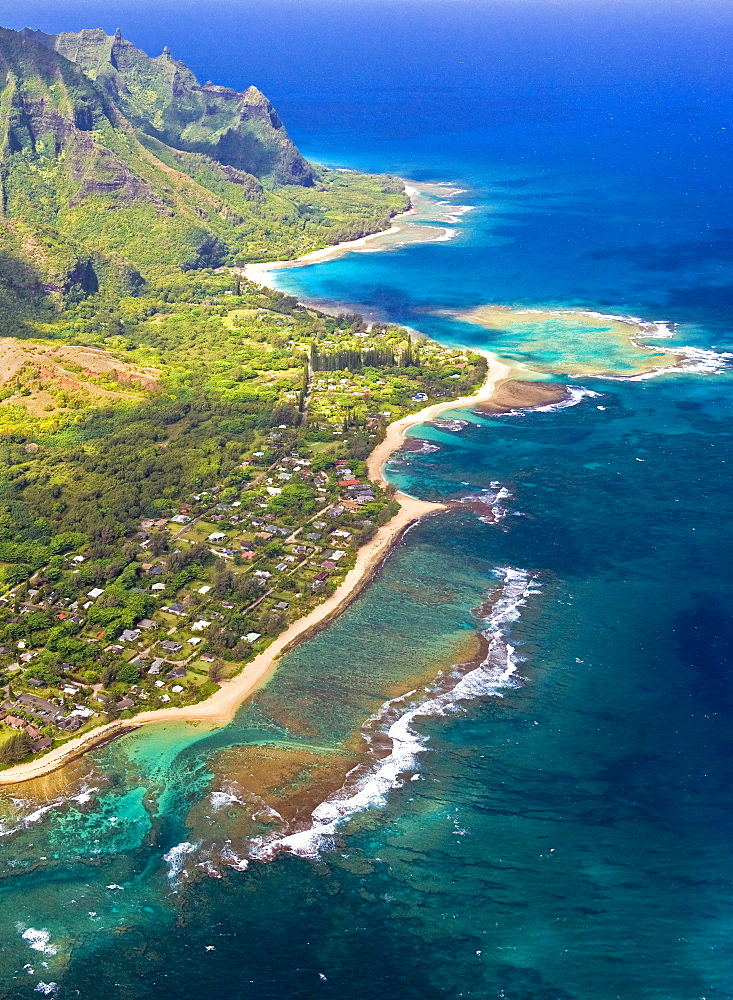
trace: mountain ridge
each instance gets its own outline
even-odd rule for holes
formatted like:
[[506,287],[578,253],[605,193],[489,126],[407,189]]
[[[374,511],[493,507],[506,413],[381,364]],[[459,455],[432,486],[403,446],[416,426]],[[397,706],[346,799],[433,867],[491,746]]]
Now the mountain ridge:
[[100,29],[56,35],[0,28],[0,305],[4,332],[18,332],[28,315],[54,311],[99,292],[127,294],[163,273],[219,267],[228,263],[287,258],[388,227],[390,218],[408,205],[403,186],[397,179],[329,170],[307,162],[294,146],[270,102],[254,86],[241,93],[211,84],[200,85],[193,73],[166,53],[153,59],[117,34],[109,37]]
[[57,52],[73,63],[108,96],[134,126],[149,135],[186,152],[203,153],[220,162],[259,176],[271,176],[277,183],[309,186],[316,180],[313,169],[294,146],[269,100],[254,85],[240,93],[231,88],[207,83],[202,86],[184,62],[174,60],[167,47],[159,57],[151,57],[125,39],[119,30],[111,37],[101,29],[86,29],[77,33],[66,32],[52,35],[24,28],[21,34]]

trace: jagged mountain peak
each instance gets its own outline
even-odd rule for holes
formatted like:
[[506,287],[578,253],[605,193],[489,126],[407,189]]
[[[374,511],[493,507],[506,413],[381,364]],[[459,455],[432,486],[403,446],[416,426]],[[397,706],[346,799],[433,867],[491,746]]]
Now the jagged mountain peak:
[[57,52],[80,67],[84,74],[97,85],[136,128],[178,150],[206,155],[221,163],[279,184],[312,185],[315,172],[295,147],[270,102],[255,86],[241,93],[232,88],[208,83],[201,85],[192,71],[181,61],[174,59],[167,47],[160,56],[151,57],[124,38],[119,28],[113,37],[100,28],[51,35],[25,28],[24,35]]

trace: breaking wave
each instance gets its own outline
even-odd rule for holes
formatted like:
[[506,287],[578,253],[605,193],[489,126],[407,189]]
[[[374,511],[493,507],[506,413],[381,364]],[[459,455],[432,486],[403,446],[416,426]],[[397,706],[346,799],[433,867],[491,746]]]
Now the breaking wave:
[[553,412],[576,405],[586,398],[599,398],[602,394],[582,386],[573,386],[567,385],[566,390],[568,394],[566,398],[554,403],[542,405],[521,407],[509,410],[503,413],[492,414],[492,419],[513,416],[523,416],[528,413]]
[[[267,861],[283,850],[305,857],[315,857],[322,849],[331,847],[338,827],[355,814],[372,807],[383,806],[390,791],[401,786],[410,772],[415,772],[419,755],[427,749],[427,739],[412,727],[416,719],[442,716],[460,710],[460,703],[488,696],[502,697],[502,690],[516,685],[516,673],[519,660],[508,636],[512,624],[517,621],[529,596],[538,593],[536,573],[508,566],[495,570],[501,585],[490,594],[485,609],[484,628],[481,633],[486,643],[486,653],[479,663],[457,665],[439,675],[431,685],[388,701],[364,725],[362,732],[374,759],[351,770],[340,790],[327,798],[312,811],[308,828],[285,835],[278,831],[256,841],[248,853],[257,860]],[[385,757],[382,752],[389,747],[389,752]]]

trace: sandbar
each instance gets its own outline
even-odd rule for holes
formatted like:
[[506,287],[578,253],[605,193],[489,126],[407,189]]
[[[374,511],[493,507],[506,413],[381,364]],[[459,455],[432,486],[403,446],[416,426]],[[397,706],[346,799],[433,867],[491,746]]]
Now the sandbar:
[[473,406],[473,411],[480,414],[494,414],[511,412],[516,409],[529,409],[540,406],[546,406],[559,403],[569,399],[570,395],[566,386],[556,383],[547,382],[525,381],[517,379],[507,379],[498,386],[490,399],[478,403]]

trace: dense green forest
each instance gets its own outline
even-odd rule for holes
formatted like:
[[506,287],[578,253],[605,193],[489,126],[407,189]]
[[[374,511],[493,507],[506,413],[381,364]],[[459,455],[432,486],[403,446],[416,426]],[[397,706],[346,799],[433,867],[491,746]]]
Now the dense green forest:
[[0,29],[0,333],[20,335],[28,320],[52,318],[53,313],[102,290],[123,296],[174,273],[248,261],[291,258],[312,250],[386,228],[391,217],[409,204],[400,180],[327,169],[304,161],[268,100],[253,86],[243,93],[197,81],[189,69],[166,53],[152,59],[123,38],[97,30],[57,35]]

